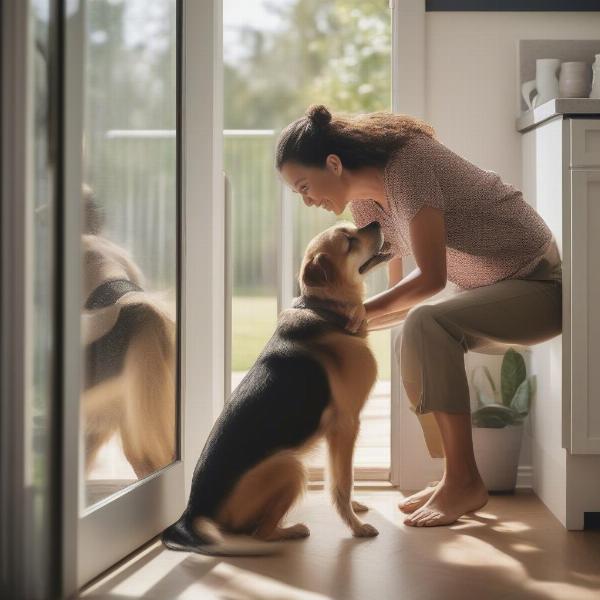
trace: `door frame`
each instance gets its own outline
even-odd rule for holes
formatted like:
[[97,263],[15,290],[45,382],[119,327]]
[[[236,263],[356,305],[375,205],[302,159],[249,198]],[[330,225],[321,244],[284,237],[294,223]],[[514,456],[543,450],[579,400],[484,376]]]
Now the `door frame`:
[[[426,120],[426,8],[423,0],[390,0],[392,14],[392,112],[406,114]],[[403,387],[399,370],[399,363],[402,325],[392,330],[391,341],[391,465],[391,483],[399,488],[408,490],[422,488],[429,482],[440,477],[443,471],[443,459],[429,457],[418,421],[409,408],[410,404]],[[413,257],[403,258],[404,275],[417,268]]]
[[[35,457],[31,419],[32,292],[32,273],[26,269],[32,265],[32,170],[31,159],[33,143],[29,113],[33,102],[29,87],[31,80],[31,10],[29,0],[4,0],[0,5],[0,128],[1,136],[0,165],[0,349],[0,580],[4,597],[39,598],[42,591],[50,595],[56,594],[60,583],[54,556],[49,553],[47,546],[40,548],[40,542],[48,542],[57,534],[58,526],[55,510],[57,499],[57,449],[54,445],[53,414],[56,407],[53,366],[49,367],[51,371],[46,408],[48,417],[44,432],[44,448],[47,452],[43,466],[47,482],[38,487],[32,475],[32,462]],[[54,106],[55,88],[48,86],[46,96],[48,139],[54,130],[56,113],[49,106]],[[38,509],[46,521],[47,534],[44,540],[36,539],[34,509]],[[57,61],[54,36],[49,35],[47,50],[49,71],[53,71]],[[49,4],[49,25],[55,24],[54,4]],[[51,204],[55,202],[56,186],[51,184]],[[41,502],[35,507],[33,498],[37,493]],[[49,343],[54,344],[56,331],[54,327]],[[57,260],[53,252],[50,261]],[[55,242],[51,237],[49,247]]]

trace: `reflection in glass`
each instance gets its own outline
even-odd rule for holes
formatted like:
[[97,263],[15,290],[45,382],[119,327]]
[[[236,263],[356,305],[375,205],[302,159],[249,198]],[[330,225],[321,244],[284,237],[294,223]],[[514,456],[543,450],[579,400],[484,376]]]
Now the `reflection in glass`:
[[176,96],[176,1],[170,0],[116,2],[105,0],[88,0],[86,7],[83,184],[82,191],[82,342],[83,346],[82,417],[87,506],[166,466],[176,458],[176,317],[177,295]]

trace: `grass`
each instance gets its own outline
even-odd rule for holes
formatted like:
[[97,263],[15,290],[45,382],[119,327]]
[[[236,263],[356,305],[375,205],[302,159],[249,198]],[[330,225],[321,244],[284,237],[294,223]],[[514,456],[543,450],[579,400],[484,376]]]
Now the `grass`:
[[[277,302],[275,297],[243,296],[234,296],[232,307],[232,371],[245,371],[249,369],[275,329],[277,316]],[[390,339],[388,330],[369,333],[369,342],[377,360],[379,369],[379,379],[390,380]]]

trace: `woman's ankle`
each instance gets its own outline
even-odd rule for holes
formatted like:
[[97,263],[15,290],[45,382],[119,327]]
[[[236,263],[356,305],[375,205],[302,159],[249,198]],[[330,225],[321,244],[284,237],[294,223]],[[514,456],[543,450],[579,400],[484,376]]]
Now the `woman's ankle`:
[[449,472],[445,472],[439,485],[446,485],[454,487],[466,487],[476,485],[483,484],[482,478],[477,470],[473,471]]

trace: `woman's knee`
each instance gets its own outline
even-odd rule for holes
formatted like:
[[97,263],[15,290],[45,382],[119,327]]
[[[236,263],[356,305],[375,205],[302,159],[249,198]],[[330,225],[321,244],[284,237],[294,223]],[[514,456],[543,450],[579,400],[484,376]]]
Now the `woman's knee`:
[[427,329],[426,325],[434,320],[436,312],[436,307],[428,304],[416,306],[410,309],[404,322],[403,329],[403,344],[409,342],[417,336],[421,336],[424,329]]
[[435,329],[432,325],[435,313],[433,307],[426,305],[423,305],[412,308],[409,312],[403,326],[402,334],[400,339],[396,341],[395,348],[400,364],[402,376],[409,379],[416,376],[416,372],[423,359],[422,353],[427,351],[425,349],[430,342],[434,341],[435,335]]

